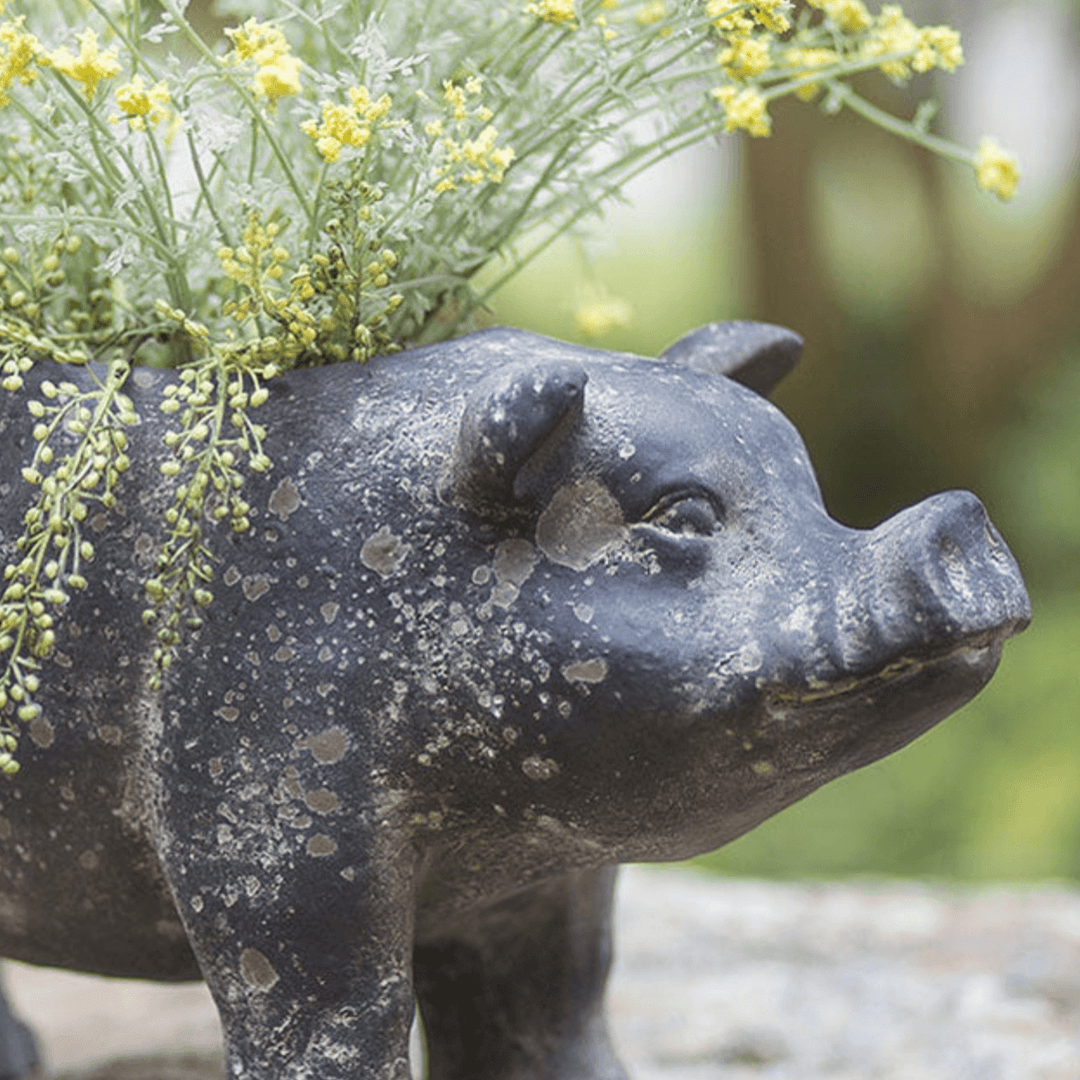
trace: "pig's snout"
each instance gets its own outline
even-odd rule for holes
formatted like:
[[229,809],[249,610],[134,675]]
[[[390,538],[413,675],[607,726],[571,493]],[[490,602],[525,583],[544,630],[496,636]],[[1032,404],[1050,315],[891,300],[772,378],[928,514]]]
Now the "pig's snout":
[[1018,565],[978,499],[970,492],[952,491],[936,495],[892,517],[868,533],[857,554],[854,577],[855,604],[870,616],[871,637],[887,651],[917,649],[935,650],[982,634],[1002,640],[1022,630],[1031,619],[1030,603]]

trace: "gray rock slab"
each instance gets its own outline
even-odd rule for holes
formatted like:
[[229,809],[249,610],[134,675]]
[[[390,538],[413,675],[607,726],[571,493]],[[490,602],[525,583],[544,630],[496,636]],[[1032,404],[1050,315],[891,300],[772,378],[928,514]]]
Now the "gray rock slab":
[[618,954],[609,1004],[619,1047],[638,1080],[1042,1080],[1078,1080],[1080,1072],[1080,891],[1056,886],[967,890],[911,884],[785,884],[707,879],[688,873],[635,868],[625,875],[619,902]]
[[[618,952],[608,1000],[616,1044],[637,1080],[1080,1080],[1080,890],[1057,885],[966,889],[908,883],[786,884],[708,878],[683,870],[631,867],[621,875],[617,921]],[[219,1071],[220,1028],[204,986],[134,983],[6,964],[5,979],[15,1007],[38,1031],[52,1069],[89,1080],[210,1080]]]

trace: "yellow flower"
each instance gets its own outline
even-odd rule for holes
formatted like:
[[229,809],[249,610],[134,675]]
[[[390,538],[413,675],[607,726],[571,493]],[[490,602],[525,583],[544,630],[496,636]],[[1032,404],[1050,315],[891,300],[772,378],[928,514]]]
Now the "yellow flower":
[[792,7],[788,0],[758,0],[752,6],[751,10],[754,18],[760,25],[773,32],[779,34],[786,32],[790,27],[790,21],[786,13]]
[[576,27],[577,20],[573,0],[537,0],[537,2],[530,3],[523,9],[523,13],[534,15],[546,22],[555,25],[566,23]]
[[316,147],[325,160],[331,164],[339,160],[343,144],[337,139],[330,137],[318,137],[316,140]]
[[[783,55],[784,61],[788,66],[798,69],[809,69],[829,67],[839,63],[839,55],[832,50],[823,48],[809,49],[795,47],[785,50]],[[799,87],[795,92],[796,96],[801,100],[807,102],[812,100],[820,90],[820,85],[816,83],[810,83]]]
[[728,48],[719,54],[718,61],[732,78],[737,80],[758,76],[768,69],[770,64],[770,48],[768,36],[739,38]]
[[10,101],[7,91],[17,79],[25,85],[31,83],[37,77],[37,73],[29,65],[42,54],[41,45],[35,37],[22,29],[25,16],[18,16],[15,20],[4,22],[0,27],[0,107],[6,104]]
[[823,11],[842,31],[850,33],[857,33],[869,27],[872,21],[870,14],[861,0],[808,0],[809,5]]
[[713,21],[713,25],[730,41],[748,37],[754,32],[754,20],[740,11],[738,6],[733,7],[724,0],[709,0],[706,9],[708,17]]
[[327,162],[337,162],[345,145],[360,149],[367,144],[371,137],[373,128],[393,126],[384,119],[392,107],[392,100],[388,94],[384,94],[376,101],[372,102],[367,86],[361,86],[349,88],[350,105],[341,105],[325,100],[321,104],[321,123],[309,120],[302,123],[300,128],[314,140],[317,148]]
[[126,117],[132,130],[144,130],[148,127],[153,128],[169,117],[171,111],[171,99],[166,83],[162,80],[150,88],[146,88],[141,77],[137,75],[130,81],[116,90],[116,100],[122,115],[112,115],[109,120],[115,123]]
[[465,121],[468,116],[466,94],[462,87],[454,85],[450,80],[444,80],[443,84],[444,92],[444,98],[452,107],[454,118],[459,121]]
[[294,95],[300,92],[300,62],[292,55],[279,55],[269,62],[261,65],[256,72],[253,82],[253,89],[257,95],[267,97],[273,102],[284,96]]
[[923,27],[920,31],[920,48],[912,62],[913,69],[918,72],[928,71],[931,67],[937,66],[950,73],[958,66],[964,63],[964,56],[959,32],[948,26]]
[[489,156],[492,167],[491,176],[492,182],[501,182],[505,171],[516,157],[515,151],[510,147],[501,147],[493,149]]
[[819,68],[831,66],[839,62],[839,56],[834,50],[826,48],[815,48],[811,49],[794,47],[784,50],[783,59],[787,65],[794,68]]
[[598,337],[618,327],[624,327],[631,322],[633,315],[632,307],[624,300],[617,298],[604,298],[580,304],[574,314],[575,325],[580,334],[590,337]]
[[725,108],[725,131],[732,131],[742,127],[753,137],[765,137],[771,134],[771,119],[767,112],[767,101],[760,92],[752,88],[740,90],[730,85],[713,89],[712,94]]
[[300,62],[291,55],[289,43],[280,29],[269,24],[259,23],[253,16],[240,27],[228,28],[224,31],[233,42],[234,63],[253,62],[256,66],[252,87],[256,95],[266,97],[275,105],[278,98],[300,93]]
[[664,0],[648,0],[636,14],[635,18],[638,24],[645,26],[652,25],[661,21],[667,16],[667,9]]
[[1004,201],[1012,198],[1020,181],[1020,172],[1016,159],[999,147],[993,139],[986,137],[980,141],[973,165],[977,185],[983,190],[991,192]]
[[[876,21],[871,35],[863,46],[863,55],[869,58],[894,53],[917,54],[923,45],[918,28],[904,15],[900,5],[884,5]],[[896,82],[904,81],[911,76],[907,61],[898,59],[883,62],[879,66],[880,70]]]
[[[465,160],[475,167],[476,172],[468,177],[470,182],[477,183],[483,179],[483,168],[486,164],[488,156],[494,148],[498,133],[494,126],[488,125],[475,140],[466,140],[462,146],[462,152]],[[479,179],[470,179],[475,174]]]
[[608,25],[608,21],[605,15],[600,15],[593,19],[593,24],[601,30],[601,37],[604,42],[609,42],[618,36],[616,31]]
[[936,66],[950,72],[965,61],[959,33],[948,26],[925,27],[920,29],[905,16],[900,5],[884,5],[862,47],[862,55],[869,59],[892,54],[895,58],[879,63],[880,70],[895,82],[902,83],[911,77],[912,71],[922,73]]
[[232,42],[237,62],[249,60],[261,62],[264,55],[274,55],[289,51],[288,43],[279,29],[268,24],[259,23],[253,16],[242,26],[234,28],[226,28],[224,32]]
[[78,56],[73,56],[64,46],[46,55],[45,60],[66,76],[82,84],[84,93],[88,100],[92,98],[100,80],[116,76],[121,69],[117,54],[117,47],[113,46],[103,52],[99,50],[96,31],[88,29],[76,36],[80,46]]
[[[436,173],[441,177],[435,188],[435,194],[457,189],[456,179],[476,186],[485,181],[501,183],[508,168],[515,158],[515,151],[508,146],[497,147],[498,130],[489,124],[473,139],[467,139],[461,144],[448,137],[439,139],[438,144],[445,162]],[[432,124],[428,124],[429,134],[442,129]],[[466,166],[454,177],[455,166]]]

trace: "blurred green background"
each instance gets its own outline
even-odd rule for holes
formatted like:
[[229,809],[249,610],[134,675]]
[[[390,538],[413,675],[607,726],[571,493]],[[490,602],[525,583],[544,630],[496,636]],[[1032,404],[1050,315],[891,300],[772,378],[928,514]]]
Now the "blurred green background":
[[[553,248],[494,299],[497,320],[565,338],[653,356],[682,334],[711,319],[754,318],[791,326],[807,339],[803,362],[774,398],[805,436],[832,515],[853,526],[867,526],[935,491],[957,487],[976,490],[1020,560],[1031,589],[1035,614],[1032,628],[1009,644],[995,680],[971,705],[895,756],[828,786],[725,849],[697,861],[719,872],[785,877],[891,874],[970,879],[1080,878],[1080,182],[1080,4],[1047,0],[1014,4],[981,2],[904,4],[917,22],[950,22],[963,32],[969,63],[950,78],[902,92],[873,77],[860,87],[881,105],[907,116],[927,94],[942,101],[941,130],[969,146],[990,132],[1019,157],[1026,177],[1015,201],[1004,206],[977,190],[967,169],[939,161],[849,115],[830,117],[795,101],[773,106],[774,137],[696,151],[660,169],[629,193],[634,205],[614,211],[586,240]],[[603,297],[620,297],[633,307],[633,321],[598,338],[583,337],[573,317],[578,306]]]

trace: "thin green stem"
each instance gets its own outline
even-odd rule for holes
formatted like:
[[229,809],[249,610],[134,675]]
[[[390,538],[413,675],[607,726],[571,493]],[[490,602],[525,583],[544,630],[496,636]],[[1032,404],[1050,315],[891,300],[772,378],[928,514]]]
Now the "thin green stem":
[[230,238],[230,234],[215,204],[206,175],[205,175],[192,133],[188,130],[186,137],[190,157],[199,187],[200,193],[194,209],[193,217],[197,217],[200,204],[204,202],[213,219],[219,235],[223,244],[230,247],[234,246]]
[[[101,162],[116,171],[110,155],[106,154],[98,141],[101,136],[106,137],[116,155],[120,158],[139,189],[142,202],[160,242],[167,265],[165,278],[173,304],[189,310],[191,296],[183,267],[179,262],[174,236],[162,217],[157,204],[157,192],[146,181],[142,171],[138,168],[127,150],[101,121],[99,116],[70,84],[66,77],[60,76],[58,80],[63,89],[88,121],[90,137]],[[165,174],[164,182],[167,189],[168,180]],[[125,207],[128,213],[132,213],[131,207]]]
[[287,156],[268,123],[262,110],[254,98],[212,52],[179,10],[175,0],[159,0],[174,20],[186,38],[204,58],[210,61],[238,96],[254,119],[255,124],[265,137],[293,195],[306,218],[310,227],[316,221],[313,209],[291,166]]
[[[502,287],[557,240],[585,217],[595,212],[603,202],[639,174],[666,157],[700,141],[703,135],[711,127],[719,129],[718,123],[683,133],[679,140],[661,139],[640,151],[641,158],[630,168],[625,168],[626,162],[617,163],[620,170],[615,179],[608,183],[588,205],[582,207],[556,226],[522,258],[515,259],[514,264],[477,298],[477,306],[483,305]],[[545,207],[544,217],[526,225],[521,232],[527,232],[548,218],[548,208]]]
[[893,134],[931,150],[941,156],[969,166],[975,162],[975,155],[970,151],[948,141],[921,131],[911,121],[903,121],[871,104],[842,83],[829,83],[830,90],[845,105],[853,111]]

